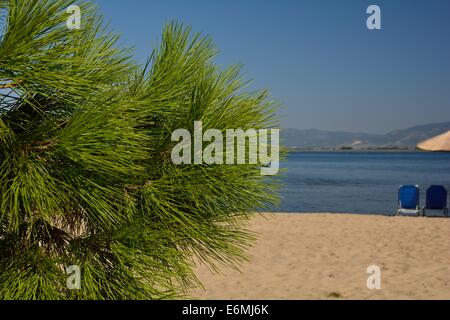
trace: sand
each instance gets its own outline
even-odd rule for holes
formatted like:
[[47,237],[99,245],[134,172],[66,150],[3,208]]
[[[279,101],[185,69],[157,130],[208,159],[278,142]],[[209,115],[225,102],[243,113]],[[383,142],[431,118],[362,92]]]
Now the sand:
[[[206,289],[196,289],[189,294],[196,299],[284,299],[288,300],[307,299],[450,299],[450,219],[442,218],[425,218],[330,214],[266,214],[254,218],[250,223],[249,228],[258,234],[258,239],[250,250],[251,260],[242,266],[241,273],[227,268],[221,269],[221,274],[214,274],[204,265],[198,265],[197,274]],[[381,290],[371,290],[367,289],[367,268],[371,265],[378,265],[381,271]]]

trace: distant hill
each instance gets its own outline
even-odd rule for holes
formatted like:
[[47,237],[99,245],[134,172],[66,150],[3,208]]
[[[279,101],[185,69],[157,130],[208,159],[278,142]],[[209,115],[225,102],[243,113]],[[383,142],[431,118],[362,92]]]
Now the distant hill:
[[392,131],[385,135],[387,140],[388,140],[389,144],[394,145],[411,147],[415,147],[419,143],[425,140],[443,133],[450,130],[450,122],[445,122],[443,123],[431,124],[412,127],[407,129],[399,130]]
[[281,130],[281,134],[282,144],[289,148],[334,148],[351,147],[355,149],[374,148],[409,148],[413,149],[419,143],[425,140],[450,130],[450,122],[439,123],[415,126],[410,128],[392,131],[386,134],[379,134],[357,133],[338,131],[329,131],[314,129],[303,130],[295,129],[285,129]]

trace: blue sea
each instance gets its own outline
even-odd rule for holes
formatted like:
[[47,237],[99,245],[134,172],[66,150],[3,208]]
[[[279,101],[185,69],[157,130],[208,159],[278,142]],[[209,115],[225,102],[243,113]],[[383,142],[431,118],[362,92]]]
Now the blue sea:
[[287,171],[282,174],[283,185],[281,192],[283,198],[280,207],[275,208],[274,211],[288,212],[322,212],[345,213],[378,214],[390,215],[395,213],[397,202],[397,192],[400,185],[405,184],[418,184],[421,188],[421,203],[424,204],[426,188],[430,185],[439,184],[445,185],[450,191],[450,153],[400,152],[352,152],[291,152],[280,167]]

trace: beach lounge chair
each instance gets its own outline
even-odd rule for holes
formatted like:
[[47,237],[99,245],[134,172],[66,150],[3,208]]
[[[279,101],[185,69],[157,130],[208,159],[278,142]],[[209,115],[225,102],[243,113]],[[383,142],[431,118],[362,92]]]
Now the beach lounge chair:
[[419,186],[415,185],[404,185],[399,188],[398,194],[398,198],[397,215],[414,215],[419,216],[421,212],[419,200],[420,200],[420,191]]
[[428,188],[426,194],[426,204],[423,210],[424,217],[431,211],[437,211],[448,217],[448,194],[447,190],[444,186],[438,185],[433,185]]

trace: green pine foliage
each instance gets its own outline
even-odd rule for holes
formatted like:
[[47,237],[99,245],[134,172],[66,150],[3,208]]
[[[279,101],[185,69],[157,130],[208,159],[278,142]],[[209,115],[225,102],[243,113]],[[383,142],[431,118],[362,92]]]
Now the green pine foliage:
[[[202,120],[204,129],[265,128],[276,125],[273,103],[266,92],[249,92],[237,66],[222,70],[213,63],[217,51],[210,39],[193,33],[180,23],[171,23],[164,28],[160,45],[152,52],[146,66],[141,67],[132,60],[130,50],[118,48],[117,36],[108,32],[91,4],[81,4],[82,26],[81,30],[70,30],[66,25],[68,7],[73,0],[1,0],[0,5],[3,29],[0,40],[0,299],[160,299],[181,297],[190,286],[199,285],[193,270],[194,256],[216,268],[220,263],[236,267],[246,258],[245,250],[253,238],[242,223],[252,211],[265,209],[277,199],[275,184],[260,176],[259,165],[173,165],[170,158],[172,148],[171,133],[178,128],[192,128],[194,120]],[[82,273],[80,290],[68,290],[66,267],[79,264]]]

